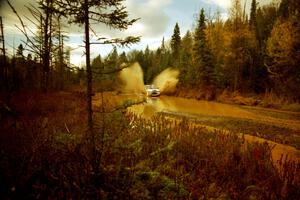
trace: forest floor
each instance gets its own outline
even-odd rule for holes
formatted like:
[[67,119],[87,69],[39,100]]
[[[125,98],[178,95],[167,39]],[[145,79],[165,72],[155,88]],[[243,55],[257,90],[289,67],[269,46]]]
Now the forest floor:
[[[150,120],[139,118],[124,111],[126,107],[136,103],[143,102],[144,98],[133,99],[130,95],[118,99],[116,92],[104,93],[107,98],[104,111],[101,105],[94,104],[95,130],[95,139],[96,151],[94,155],[89,152],[91,143],[87,140],[86,129],[85,93],[78,90],[42,93],[32,91],[13,93],[11,100],[9,112],[1,110],[0,131],[0,199],[47,199],[51,198],[68,199],[219,199],[279,199],[298,199],[300,188],[300,164],[289,160],[283,157],[277,161],[272,160],[271,155],[272,148],[265,143],[253,143],[249,144],[234,134],[217,131],[217,134],[212,134],[202,127],[191,127],[184,121],[174,125],[162,116],[156,116]],[[97,94],[93,97],[99,100],[103,96]],[[105,111],[105,119],[101,112]]]

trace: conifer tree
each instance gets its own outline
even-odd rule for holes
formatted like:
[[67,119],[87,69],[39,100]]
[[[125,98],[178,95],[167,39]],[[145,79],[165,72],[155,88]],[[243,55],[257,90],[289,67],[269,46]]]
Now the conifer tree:
[[90,37],[90,32],[92,28],[92,24],[99,23],[103,24],[111,28],[121,30],[125,30],[132,24],[138,20],[136,19],[128,19],[128,12],[126,11],[126,7],[122,5],[124,0],[107,0],[103,1],[95,0],[56,0],[57,11],[61,13],[68,19],[69,23],[72,23],[84,26],[85,46],[86,63],[87,87],[87,108],[88,116],[87,122],[93,156],[93,159],[96,159],[95,154],[95,136],[93,131],[93,127],[92,92],[92,70],[90,60],[90,46],[93,44],[114,44],[123,46],[127,46],[133,43],[138,42],[140,38],[138,37],[129,36],[123,39],[117,38],[108,38],[99,37],[97,42],[91,42]]
[[194,80],[199,84],[200,87],[212,86],[214,82],[214,69],[213,56],[209,47],[207,44],[205,30],[206,29],[205,18],[204,9],[201,9],[195,32],[194,38],[193,55],[193,59],[196,72],[196,79],[198,80]]
[[256,0],[252,0],[251,7],[250,15],[250,19],[249,23],[251,28],[256,28],[257,24],[256,16],[257,6]]
[[194,74],[195,74],[193,70],[191,56],[192,58],[192,48],[193,40],[192,35],[190,31],[187,31],[183,38],[182,37],[181,47],[182,45],[180,57],[181,62],[180,66],[181,66],[180,72],[181,70],[180,77],[180,81],[183,85],[192,84],[193,82],[192,78]]
[[[39,6],[35,8],[32,4],[30,7],[27,7],[32,16],[33,20],[29,19],[31,23],[37,26],[38,31],[39,29],[39,34],[32,32],[24,23],[22,19],[13,6],[9,0],[6,0],[12,11],[16,14],[18,18],[21,23],[22,27],[17,27],[27,39],[27,49],[36,54],[41,58],[42,68],[42,79],[41,84],[44,91],[47,91],[49,84],[51,56],[53,34],[54,30],[53,22],[54,12],[54,0],[38,0],[37,2]],[[33,33],[33,37],[29,35]]]
[[160,49],[161,49],[161,52],[162,54],[165,53],[166,50],[165,45],[164,37],[163,37]]
[[174,64],[178,64],[180,51],[181,42],[180,29],[178,24],[177,22],[174,28],[174,30],[171,40],[171,45],[172,55],[174,60]]

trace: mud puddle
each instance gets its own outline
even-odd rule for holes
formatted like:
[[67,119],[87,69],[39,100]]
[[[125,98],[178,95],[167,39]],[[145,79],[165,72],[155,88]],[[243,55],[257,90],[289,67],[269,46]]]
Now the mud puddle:
[[[250,142],[266,142],[270,145],[275,147],[272,152],[272,160],[276,161],[280,159],[282,155],[288,156],[289,160],[300,160],[300,151],[292,146],[299,145],[300,137],[300,118],[294,118],[295,113],[291,113],[289,117],[284,118],[276,115],[276,111],[270,115],[271,110],[259,112],[259,108],[255,108],[252,112],[251,108],[225,104],[215,102],[201,101],[190,99],[166,96],[162,96],[158,98],[148,98],[146,103],[135,105],[129,108],[128,111],[149,119],[158,113],[162,113],[162,114],[177,120],[183,117],[190,119],[192,123],[207,127],[209,129],[223,129],[239,133],[240,135],[244,135],[245,139]],[[289,139],[288,142],[295,145],[291,146],[282,144],[272,141],[264,139],[259,136],[255,136],[256,133],[261,133],[264,138],[268,138],[270,134],[277,133],[273,137],[277,138]],[[248,130],[255,134],[244,134]],[[225,127],[221,126],[222,124],[229,127]],[[230,128],[235,128],[235,130]]]

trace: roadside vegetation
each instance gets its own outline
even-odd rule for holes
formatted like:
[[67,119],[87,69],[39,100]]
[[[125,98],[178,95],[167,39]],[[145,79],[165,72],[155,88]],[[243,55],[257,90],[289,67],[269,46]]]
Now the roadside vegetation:
[[85,96],[79,92],[51,92],[47,94],[23,93],[13,97],[12,102],[16,111],[0,121],[0,141],[1,145],[0,168],[0,193],[2,199],[43,199],[48,198],[71,199],[198,199],[298,199],[300,189],[300,164],[289,160],[284,156],[278,161],[272,160],[271,155],[272,148],[265,143],[249,143],[233,134],[226,134],[219,131],[212,133],[201,127],[191,127],[187,121],[176,122],[168,120],[161,116],[156,116],[150,121],[119,110],[115,112],[103,114],[94,112],[95,126],[96,157],[92,155],[87,145],[88,141],[84,124],[86,112],[83,106]]

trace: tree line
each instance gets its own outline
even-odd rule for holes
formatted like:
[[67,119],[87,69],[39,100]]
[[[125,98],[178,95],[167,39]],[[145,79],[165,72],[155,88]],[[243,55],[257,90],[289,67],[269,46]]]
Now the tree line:
[[[298,100],[300,96],[300,71],[299,67],[300,59],[299,51],[300,47],[300,25],[298,21],[300,7],[298,1],[294,0],[290,1],[282,0],[278,3],[272,3],[261,7],[256,0],[252,0],[249,16],[242,6],[240,0],[233,0],[228,19],[223,20],[220,13],[216,12],[213,16],[207,16],[202,8],[195,22],[196,26],[195,30],[189,30],[181,37],[179,23],[175,24],[174,31],[169,42],[162,39],[160,47],[155,50],[150,50],[148,46],[143,50],[133,50],[127,53],[119,54],[115,46],[110,54],[103,58],[99,54],[91,63],[95,81],[106,79],[115,80],[116,75],[103,73],[100,71],[119,70],[121,63],[139,62],[144,72],[144,81],[149,84],[157,74],[168,67],[177,67],[180,71],[180,78],[179,87],[190,88],[197,88],[201,90],[225,90],[255,93],[273,92],[286,97]],[[7,79],[12,88],[26,87],[41,88],[63,88],[65,84],[77,83],[85,77],[87,69],[72,68],[69,61],[70,49],[65,47],[66,33],[62,31],[63,24],[61,19],[66,16],[66,12],[62,12],[61,6],[67,7],[68,1],[39,0],[40,7],[28,7],[32,15],[32,20],[39,30],[30,38],[24,24],[19,29],[27,36],[26,50],[30,52],[25,59],[24,48],[21,44],[17,50],[17,54],[13,58],[1,59],[2,63],[6,60],[8,67],[8,71],[1,67],[2,86],[7,85],[2,82]],[[76,12],[69,7],[69,23],[83,23],[83,16],[79,15],[75,18]],[[115,39],[98,42],[100,44],[127,44],[125,40]],[[133,37],[129,37],[127,42],[136,42]],[[119,21],[110,21],[118,26]],[[79,6],[74,3],[73,7]],[[103,23],[110,23],[108,20]]]
[[[241,4],[240,0],[233,0],[228,19],[222,20],[221,14],[218,12],[212,17],[207,17],[203,8],[199,13],[196,22],[196,28],[193,30],[189,30],[181,37],[179,24],[177,22],[170,40],[166,42],[163,37],[160,47],[155,50],[150,50],[148,46],[143,50],[136,50],[130,51],[127,55],[123,53],[120,55],[121,59],[129,62],[138,61],[143,69],[144,73],[144,79],[146,83],[151,83],[154,77],[167,67],[174,67],[180,70],[180,76],[179,87],[190,88],[196,88],[200,90],[209,91],[223,90],[238,91],[244,93],[257,93],[272,92],[290,99],[299,100],[300,96],[300,70],[299,66],[300,60],[300,23],[298,22],[300,9],[299,2],[295,0],[289,1],[283,0],[279,3],[272,3],[261,7],[256,0],[252,0],[250,14],[248,15]],[[116,51],[112,55],[117,55]]]
[[[7,3],[18,18],[21,25],[17,27],[22,33],[26,39],[15,49],[13,46],[13,56],[2,56],[1,61],[1,89],[12,92],[24,89],[40,89],[46,91],[49,89],[64,89],[67,85],[78,83],[77,72],[78,70],[71,65],[70,60],[70,56],[71,48],[66,46],[65,43],[68,39],[66,32],[63,31],[62,14],[58,12],[54,9],[54,0],[40,0],[36,2],[38,6],[31,5],[26,7],[31,15],[25,18],[35,27],[37,31],[34,31],[23,22],[25,17],[21,17],[10,1],[6,1]],[[2,33],[4,37],[5,39],[5,33]]]
[[[68,85],[86,82],[87,75],[93,73],[95,80],[103,80],[101,76],[108,73],[110,69],[117,71],[119,70],[119,62],[116,63],[117,57],[114,56],[116,51],[116,46],[126,46],[139,41],[139,37],[129,36],[125,38],[106,38],[100,37],[100,33],[96,33],[90,21],[102,23],[112,28],[123,30],[136,21],[136,19],[127,19],[128,15],[127,12],[122,4],[123,0],[113,0],[102,2],[91,0],[86,1],[44,0],[36,0],[37,5],[32,4],[25,6],[31,15],[24,17],[20,15],[11,2],[8,0],[6,2],[19,20],[18,28],[26,38],[14,51],[13,56],[5,56],[5,47],[3,53],[0,57],[1,61],[0,79],[1,90],[17,91],[23,89],[40,89],[44,91],[51,89],[63,89]],[[65,27],[67,23],[76,25],[87,25],[84,35],[89,37],[84,39],[85,55],[88,60],[83,68],[70,63],[70,56],[72,49],[65,44],[68,39],[68,33]],[[107,56],[106,63],[107,67],[94,67],[91,69],[90,65],[97,62],[90,63],[90,45],[111,44],[115,46],[114,51]],[[33,31],[25,22],[25,19],[35,27],[37,31]],[[90,33],[92,33],[98,38],[90,39]],[[88,8],[85,14],[82,9],[85,5]],[[3,32],[3,39],[5,37]]]

